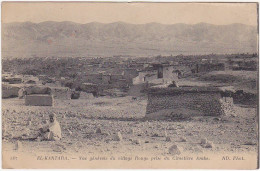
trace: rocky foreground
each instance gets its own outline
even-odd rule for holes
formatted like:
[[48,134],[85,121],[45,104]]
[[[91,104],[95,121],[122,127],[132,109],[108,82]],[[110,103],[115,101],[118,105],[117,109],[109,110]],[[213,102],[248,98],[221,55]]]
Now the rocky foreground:
[[[257,108],[243,108],[235,105],[234,114],[218,117],[196,117],[183,120],[179,119],[173,120],[145,120],[146,100],[142,99],[133,100],[131,97],[111,98],[101,97],[89,100],[56,100],[53,107],[47,107],[25,106],[23,99],[3,99],[2,104],[3,152],[9,152],[16,151],[29,153],[36,156],[38,153],[51,154],[60,154],[64,155],[68,154],[87,155],[92,155],[100,153],[107,155],[123,154],[129,156],[139,154],[148,154],[161,156],[189,154],[200,154],[222,152],[250,152],[257,153]],[[62,129],[62,133],[63,139],[59,142],[46,142],[31,141],[30,138],[34,137],[40,127],[47,122],[49,113],[55,112]]]

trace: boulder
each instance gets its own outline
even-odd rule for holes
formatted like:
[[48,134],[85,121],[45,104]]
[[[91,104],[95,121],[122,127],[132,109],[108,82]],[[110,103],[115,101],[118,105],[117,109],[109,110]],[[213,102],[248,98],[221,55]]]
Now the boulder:
[[135,133],[134,129],[130,129],[129,134],[134,134]]
[[204,146],[204,148],[213,148],[214,146],[213,142],[208,141]]
[[201,139],[201,144],[206,144],[208,142],[206,138],[202,138],[204,139]]
[[97,128],[96,131],[97,135],[98,134],[102,133],[101,129],[99,128]]
[[171,142],[171,139],[168,135],[166,138],[166,142]]
[[180,155],[181,153],[181,152],[177,145],[172,145],[169,149],[169,153],[175,155]]
[[138,139],[136,140],[134,140],[133,143],[136,144],[140,145],[141,143],[142,142]]
[[116,141],[122,141],[122,136],[120,132],[118,132],[115,136],[114,134],[113,140]]
[[181,137],[180,140],[182,142],[186,142],[187,141],[185,137]]

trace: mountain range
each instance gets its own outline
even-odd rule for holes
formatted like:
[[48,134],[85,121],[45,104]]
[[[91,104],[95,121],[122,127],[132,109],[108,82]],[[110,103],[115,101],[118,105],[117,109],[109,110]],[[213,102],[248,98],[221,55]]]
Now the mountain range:
[[106,24],[94,22],[86,24],[80,24],[68,21],[60,22],[47,21],[39,23],[26,22],[2,23],[2,58],[21,57],[43,57],[47,56],[64,57],[102,57],[119,55],[124,56],[131,56],[135,57],[142,56],[173,55],[183,54],[184,55],[208,54],[213,53],[221,54],[232,53],[253,53],[257,52],[257,45],[258,37],[257,27],[241,24],[219,25],[215,25],[204,23],[200,23],[192,25],[186,24],[176,24],[168,25],[156,23],[138,24],[131,24],[122,22],[118,22]]

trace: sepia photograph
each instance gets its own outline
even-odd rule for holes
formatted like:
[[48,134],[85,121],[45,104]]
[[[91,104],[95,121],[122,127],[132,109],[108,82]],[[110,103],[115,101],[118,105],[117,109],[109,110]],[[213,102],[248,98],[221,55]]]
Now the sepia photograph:
[[1,4],[1,78],[2,107],[1,111],[2,125],[2,168],[7,169],[255,169],[259,168],[259,62],[258,3],[180,2],[43,2],[16,2],[6,1]]

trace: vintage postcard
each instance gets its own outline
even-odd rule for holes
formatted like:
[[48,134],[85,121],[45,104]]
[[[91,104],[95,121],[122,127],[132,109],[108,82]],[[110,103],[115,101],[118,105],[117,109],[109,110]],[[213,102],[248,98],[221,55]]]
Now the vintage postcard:
[[2,167],[18,169],[51,169],[55,168],[66,169],[91,169],[96,168],[105,169],[258,169],[258,143],[259,95],[258,62],[259,58],[258,43],[258,3],[201,3],[103,2],[2,2],[1,44],[2,76],[1,82],[2,104],[1,114],[2,122]]

